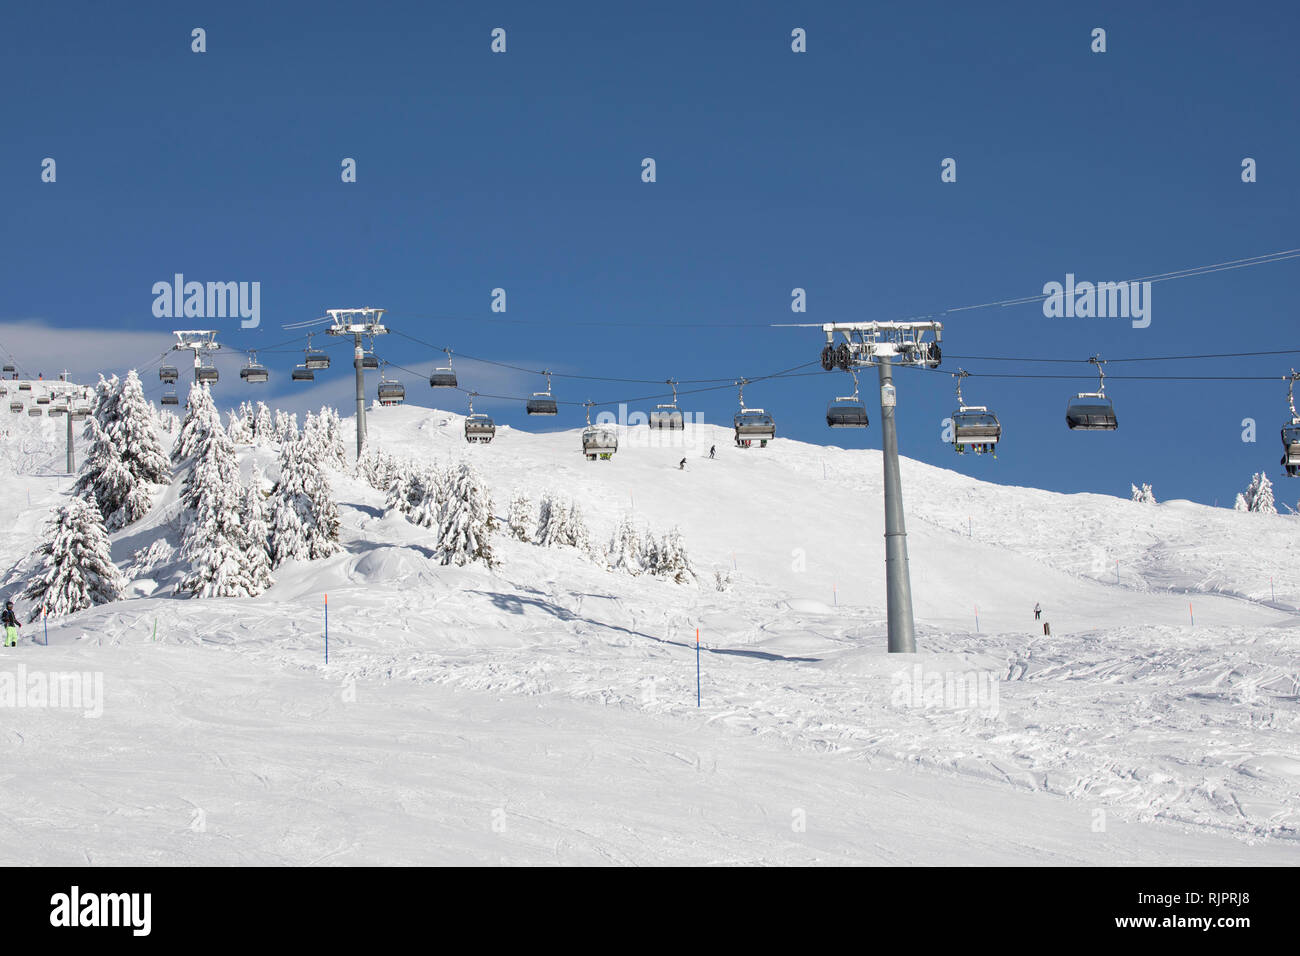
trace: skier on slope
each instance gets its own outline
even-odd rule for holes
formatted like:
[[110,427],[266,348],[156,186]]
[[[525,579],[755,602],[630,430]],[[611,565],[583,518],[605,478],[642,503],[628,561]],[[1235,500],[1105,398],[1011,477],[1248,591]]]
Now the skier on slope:
[[4,647],[17,646],[18,640],[18,629],[22,626],[15,614],[13,600],[7,600],[3,612],[0,612],[0,623],[5,629],[4,643]]
[[682,458],[679,464],[679,469],[684,470],[686,465],[686,461],[687,461],[685,457]]
[[1034,609],[1035,620],[1040,620],[1042,611],[1040,604],[1036,602]]
[[716,445],[712,445],[710,449],[709,456],[710,459],[714,459],[716,452]]

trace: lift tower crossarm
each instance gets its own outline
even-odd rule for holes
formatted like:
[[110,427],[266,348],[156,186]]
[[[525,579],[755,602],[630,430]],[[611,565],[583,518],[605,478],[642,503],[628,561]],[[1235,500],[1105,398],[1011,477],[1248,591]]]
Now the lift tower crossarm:
[[366,307],[351,309],[332,309],[326,310],[332,325],[325,330],[328,335],[339,336],[352,335],[354,342],[354,365],[356,376],[357,455],[359,460],[362,453],[366,435],[364,377],[362,335],[372,336],[387,334],[388,330],[381,322],[386,309]]

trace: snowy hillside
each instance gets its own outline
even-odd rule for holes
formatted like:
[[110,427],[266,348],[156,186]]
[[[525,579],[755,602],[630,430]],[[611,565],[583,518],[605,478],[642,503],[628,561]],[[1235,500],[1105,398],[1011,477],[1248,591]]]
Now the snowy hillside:
[[[0,667],[103,673],[103,716],[26,708],[5,712],[0,754],[13,809],[4,819],[0,863],[259,862],[973,863],[1178,862],[1284,863],[1300,859],[1300,519],[992,485],[906,459],[902,465],[919,654],[886,655],[880,454],[777,440],[767,448],[736,449],[729,429],[690,425],[675,441],[632,429],[611,462],[586,462],[577,430],[537,434],[501,427],[491,445],[466,445],[461,415],[409,406],[369,412],[370,447],[407,459],[475,463],[503,520],[514,493],[573,498],[602,549],[624,516],[660,535],[679,528],[699,580],[688,584],[612,570],[590,555],[495,536],[497,567],[440,565],[430,531],[385,508],[385,495],[348,471],[330,475],[342,522],[340,554],[278,568],[274,587],[256,598],[191,600],[172,595],[180,568],[135,560],[159,540],[178,548],[184,520],[178,481],[159,492],[149,516],[113,535],[113,558],[131,579],[125,599],[49,622],[49,647],[25,641]],[[0,569],[18,568],[38,541],[49,510],[67,491],[59,426],[16,419],[3,442]],[[277,469],[275,448],[239,448],[243,476]],[[696,628],[701,641],[701,707],[696,706]],[[322,636],[328,594],[329,664]],[[1040,601],[1052,636],[1033,618]]]

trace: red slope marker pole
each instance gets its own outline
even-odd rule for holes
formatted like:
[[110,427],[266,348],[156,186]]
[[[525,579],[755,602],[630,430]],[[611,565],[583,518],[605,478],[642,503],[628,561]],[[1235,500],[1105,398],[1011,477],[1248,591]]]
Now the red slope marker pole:
[[325,663],[328,664],[328,596],[326,592],[324,596],[324,631],[325,653]]

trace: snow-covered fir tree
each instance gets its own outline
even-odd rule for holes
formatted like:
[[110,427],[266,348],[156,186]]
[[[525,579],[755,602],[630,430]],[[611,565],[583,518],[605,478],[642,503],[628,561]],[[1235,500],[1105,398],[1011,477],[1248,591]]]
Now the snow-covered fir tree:
[[264,475],[258,466],[254,464],[249,486],[245,489],[242,505],[242,513],[250,560],[250,574],[264,591],[274,583],[271,573],[269,511],[264,483]]
[[450,469],[445,479],[445,499],[439,514],[437,551],[441,563],[462,565],[479,560],[490,567],[494,562],[490,538],[496,527],[491,497],[480,475],[467,461]]
[[531,498],[524,492],[516,492],[511,499],[508,513],[507,524],[510,534],[519,541],[532,541],[535,531],[533,505]]
[[231,597],[256,596],[268,586],[269,576],[260,572],[245,525],[243,488],[239,480],[239,468],[233,445],[218,421],[218,426],[207,433],[201,446],[195,451],[193,468],[185,492],[196,512],[186,534],[182,554],[192,567],[177,589],[201,597]]
[[325,458],[327,464],[331,467],[342,469],[347,467],[347,447],[343,437],[341,418],[338,411],[333,408],[322,406],[318,418],[321,423],[326,451]]
[[234,445],[252,445],[254,437],[251,425],[245,413],[245,408],[229,410],[227,420],[227,433]]
[[1255,473],[1244,495],[1248,510],[1252,512],[1270,514],[1277,514],[1271,482],[1264,473]]
[[100,513],[92,502],[74,496],[58,508],[47,526],[45,542],[36,550],[42,565],[21,596],[35,603],[34,611],[58,616],[119,599],[124,585],[122,577],[112,560],[108,533]]
[[653,575],[659,573],[661,554],[661,545],[655,534],[648,529],[641,539],[640,564],[645,571]]
[[1244,494],[1240,493],[1237,493],[1234,504],[1234,510],[1244,512],[1249,511],[1249,505]]
[[149,485],[136,479],[128,469],[123,459],[119,443],[103,430],[96,419],[87,419],[87,435],[90,441],[90,446],[74,489],[74,494],[94,503],[99,514],[106,517],[104,524],[110,530],[117,530],[147,514],[152,504],[152,491]]
[[444,507],[448,499],[450,475],[435,466],[428,466],[414,473],[407,485],[408,507],[406,511],[407,518],[413,523],[423,527],[437,528],[440,524]]
[[399,473],[399,465],[392,456],[366,445],[354,468],[354,474],[375,489],[387,492]]
[[593,551],[592,539],[583,514],[576,501],[572,501],[569,506],[569,513],[567,519],[567,539],[565,543],[590,555]]
[[678,529],[674,528],[660,540],[656,555],[655,574],[667,577],[680,584],[685,584],[695,579],[696,576],[686,551],[684,542]]
[[91,406],[91,417],[100,425],[101,429],[108,431],[112,423],[116,421],[116,412],[117,400],[120,390],[120,383],[116,375],[106,380],[102,373],[95,388]]
[[275,413],[275,441],[282,444],[298,437],[299,432],[296,414],[292,415],[282,410],[277,409]]
[[277,439],[275,425],[270,409],[264,402],[258,401],[255,406],[252,429],[254,437],[254,444],[258,446],[264,446],[274,443]]
[[114,421],[105,431],[117,442],[124,465],[136,481],[154,485],[170,484],[171,478],[170,465],[155,432],[155,420],[152,408],[145,396],[138,374],[132,369],[121,383],[116,402]]
[[1134,502],[1155,504],[1156,502],[1151,485],[1145,483],[1139,487],[1137,484],[1131,484],[1131,500]]
[[282,443],[280,457],[280,476],[276,486],[271,513],[271,550],[273,566],[278,566],[288,559],[319,559],[337,553],[340,522],[338,509],[323,467],[310,455],[305,438],[294,438]]
[[643,549],[641,536],[629,515],[624,514],[611,537],[606,556],[608,565],[611,569],[624,571],[633,575],[639,575],[644,569],[641,562]]
[[538,545],[552,547],[568,544],[570,540],[568,529],[569,508],[564,500],[557,495],[548,493],[542,497],[539,506],[535,540]]
[[192,457],[210,431],[222,429],[219,413],[216,408],[207,385],[196,382],[192,384],[188,395],[186,409],[178,434],[171,451],[171,462],[179,464]]

